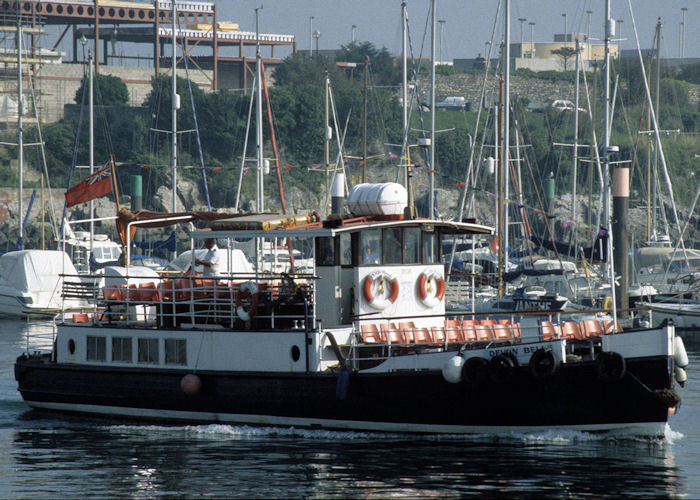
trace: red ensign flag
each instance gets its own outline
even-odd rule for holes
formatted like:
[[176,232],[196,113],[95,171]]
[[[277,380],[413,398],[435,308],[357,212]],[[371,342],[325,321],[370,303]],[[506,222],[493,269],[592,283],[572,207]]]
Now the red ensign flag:
[[111,172],[111,167],[109,166],[100,170],[89,176],[82,181],[65,192],[67,207],[69,207],[92,200],[109,193],[112,191]]

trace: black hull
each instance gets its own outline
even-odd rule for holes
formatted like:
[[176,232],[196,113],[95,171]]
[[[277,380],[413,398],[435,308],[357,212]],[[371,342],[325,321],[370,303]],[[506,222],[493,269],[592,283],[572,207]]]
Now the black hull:
[[493,429],[568,428],[586,430],[609,430],[631,424],[666,423],[669,408],[654,391],[672,387],[668,357],[628,359],[626,375],[619,382],[599,381],[594,361],[563,365],[555,375],[546,380],[535,380],[526,367],[519,367],[509,381],[498,383],[488,380],[479,386],[446,383],[440,372],[350,373],[347,386],[339,382],[339,374],[280,374],[240,372],[198,372],[202,385],[197,395],[185,395],[179,385],[186,371],[154,369],[122,369],[52,363],[46,359],[20,357],[14,368],[22,397],[33,406],[75,412],[162,420],[213,421],[353,429],[424,432],[479,432]]

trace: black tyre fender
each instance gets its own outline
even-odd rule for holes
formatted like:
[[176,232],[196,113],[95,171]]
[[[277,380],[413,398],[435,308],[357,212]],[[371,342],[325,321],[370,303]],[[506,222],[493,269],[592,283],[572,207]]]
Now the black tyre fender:
[[597,368],[596,366],[598,379],[604,382],[618,382],[625,376],[626,370],[626,362],[623,356],[616,352],[602,352],[596,357]]
[[539,349],[531,356],[529,363],[529,367],[532,377],[537,380],[543,380],[552,377],[557,371],[559,367],[559,360],[556,358],[551,350]]
[[472,357],[466,360],[462,368],[462,378],[465,383],[470,386],[482,386],[488,377],[488,362],[486,359],[479,357]]
[[488,363],[488,375],[493,382],[500,383],[508,382],[512,378],[516,368],[517,368],[517,361],[512,355],[506,354],[499,354],[490,359]]

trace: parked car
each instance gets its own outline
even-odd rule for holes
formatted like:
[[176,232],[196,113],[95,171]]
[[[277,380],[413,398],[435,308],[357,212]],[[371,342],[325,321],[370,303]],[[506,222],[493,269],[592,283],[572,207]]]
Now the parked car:
[[450,96],[441,101],[435,104],[436,109],[450,110],[464,110],[471,111],[471,103],[467,102],[465,98],[460,96]]
[[[554,100],[551,105],[552,109],[559,111],[572,111],[576,108],[573,102],[569,100],[564,100],[558,99],[560,100]],[[583,108],[578,107],[578,111],[581,113],[586,113],[587,111]]]

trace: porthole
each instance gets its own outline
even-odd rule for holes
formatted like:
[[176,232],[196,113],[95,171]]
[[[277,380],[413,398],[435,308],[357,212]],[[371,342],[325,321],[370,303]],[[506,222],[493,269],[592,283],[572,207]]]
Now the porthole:
[[73,8],[72,6],[68,6],[67,9],[67,13],[70,15],[74,14],[73,13]]
[[62,14],[63,12],[63,6],[59,5],[56,7],[57,11],[58,14]]
[[294,345],[292,347],[290,352],[292,360],[295,362],[299,361],[300,357],[300,350],[298,346]]
[[94,15],[94,11],[93,7],[88,7],[87,12],[89,16],[93,16]]
[[73,339],[69,339],[68,344],[69,353],[72,355],[73,354],[75,354],[76,346],[75,342]]
[[124,18],[126,14],[126,11],[123,9],[119,9],[119,16],[120,18]]
[[110,17],[114,17],[115,16],[115,12],[116,12],[114,8],[110,8],[108,12]]
[[82,16],[84,13],[84,8],[82,6],[78,6],[77,11],[78,14]]
[[132,19],[135,17],[135,13],[133,9],[130,9],[128,13],[128,17]]
[[49,14],[53,12],[53,5],[49,4],[50,5],[47,5],[46,9]]

